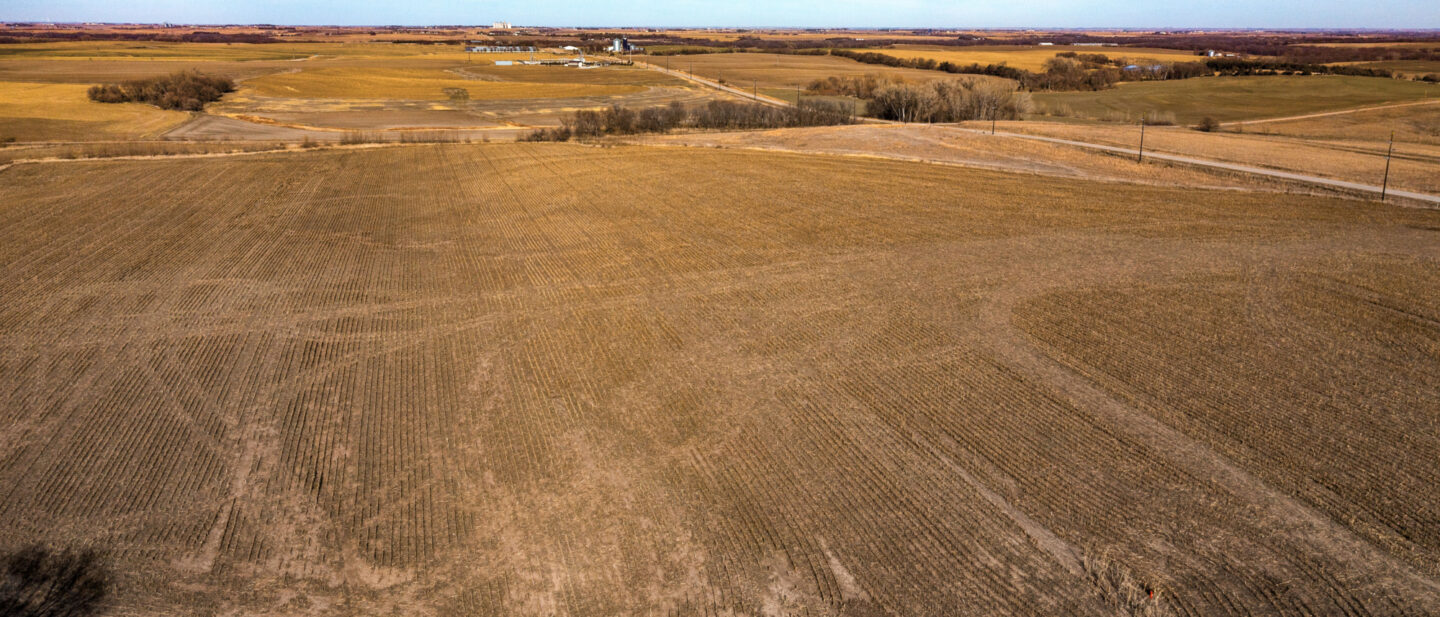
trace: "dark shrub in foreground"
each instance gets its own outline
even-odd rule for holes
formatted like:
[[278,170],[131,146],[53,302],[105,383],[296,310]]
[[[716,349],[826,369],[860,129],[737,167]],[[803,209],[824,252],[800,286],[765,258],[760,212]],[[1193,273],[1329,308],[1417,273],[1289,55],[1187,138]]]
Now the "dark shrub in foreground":
[[16,617],[82,617],[96,613],[110,586],[107,573],[96,552],[90,551],[54,551],[33,545],[6,556],[0,564],[0,615]]

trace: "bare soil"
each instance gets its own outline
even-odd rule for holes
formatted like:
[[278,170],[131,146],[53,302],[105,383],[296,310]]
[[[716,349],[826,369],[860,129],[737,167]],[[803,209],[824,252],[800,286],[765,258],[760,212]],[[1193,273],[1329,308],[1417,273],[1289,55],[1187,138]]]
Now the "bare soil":
[[1440,212],[1313,196],[1110,182],[850,156],[675,147],[481,144],[327,150],[221,158],[14,165],[0,173],[0,552],[39,544],[66,550],[96,549],[116,581],[105,605],[116,614],[713,615],[1429,615],[1440,612],[1434,520],[1440,379]]

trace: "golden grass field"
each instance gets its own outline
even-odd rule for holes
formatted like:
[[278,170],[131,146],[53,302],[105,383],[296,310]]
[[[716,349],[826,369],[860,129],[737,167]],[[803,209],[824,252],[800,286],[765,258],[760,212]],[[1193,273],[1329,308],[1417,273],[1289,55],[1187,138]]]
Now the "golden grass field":
[[[549,66],[496,66],[495,60],[529,60],[533,54],[464,54],[457,45],[317,44],[222,45],[91,41],[80,43],[0,45],[0,139],[11,137],[23,141],[150,139],[163,135],[190,116],[136,105],[100,105],[84,99],[88,85],[167,75],[187,69],[235,78],[240,89],[206,110],[211,114],[324,131],[461,129],[558,124],[561,116],[578,109],[603,107],[613,103],[642,106],[708,100],[712,95],[690,87],[685,81],[645,69],[619,66],[588,70]],[[214,136],[239,139],[276,138],[268,129],[226,131]],[[446,88],[461,88],[469,94],[469,102],[452,103]],[[536,59],[563,57],[537,52]]]
[[0,81],[0,139],[13,138],[21,141],[40,140],[85,141],[109,139],[129,139],[152,138],[178,125],[190,117],[187,113],[163,110],[144,104],[103,104],[90,101],[86,94],[87,86],[75,84],[54,84]]
[[[193,70],[243,79],[298,69],[367,67],[385,69],[445,68],[489,64],[496,60],[529,60],[532,54],[467,54],[457,45],[380,44],[368,43],[314,43],[234,45],[185,43],[87,41],[72,43],[22,44],[0,46],[0,79],[20,81],[94,83],[151,77],[186,70]],[[564,57],[543,53],[536,53],[537,60]]]
[[901,45],[893,48],[865,50],[905,59],[930,59],[962,65],[977,63],[982,65],[1003,64],[1019,69],[1043,73],[1045,63],[1060,53],[1102,54],[1112,58],[1123,58],[1135,63],[1152,62],[1156,63],[1197,62],[1205,60],[1191,52],[1177,50],[1121,47],[1069,46],[1062,45],[1048,46],[990,46],[952,47],[913,45]]
[[104,607],[115,614],[467,615],[1292,615],[1419,616],[1440,613],[1436,413],[1440,400],[1440,212],[1313,196],[1129,184],[854,157],[688,148],[551,144],[482,144],[344,149],[192,159],[21,164],[0,172],[0,554],[29,544],[98,549],[113,584]]

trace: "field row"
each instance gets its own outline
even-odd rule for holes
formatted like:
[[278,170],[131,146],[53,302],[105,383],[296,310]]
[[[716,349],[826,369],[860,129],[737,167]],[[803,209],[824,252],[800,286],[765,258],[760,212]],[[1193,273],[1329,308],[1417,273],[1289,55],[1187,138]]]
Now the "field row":
[[[1436,546],[1423,524],[1435,497],[1433,470],[1401,454],[1428,451],[1436,349],[1381,336],[1434,341],[1433,213],[1334,200],[1053,179],[867,159],[693,149],[516,144],[427,146],[186,160],[17,165],[0,177],[0,550],[32,542],[103,547],[131,581],[116,600],[122,611],[379,612],[400,609],[454,615],[751,614],[1113,614],[1120,607],[1179,615],[1424,615],[1440,602],[1408,569],[1429,573]],[[1017,299],[1019,325],[1046,341],[1076,331],[1085,350],[1123,339],[1127,353],[1167,353],[1115,373],[1177,381],[1203,359],[1209,383],[1252,382],[1269,409],[1210,417],[1193,408],[1205,391],[1147,410],[1385,549],[1383,560],[1351,555],[1299,534],[1294,524],[1112,425],[1009,358],[994,324],[1026,281],[1051,279],[1058,288]],[[1206,295],[1210,278],[1264,261],[1288,273],[1310,266],[1340,242],[1357,260],[1344,282],[1375,286],[1364,298],[1419,315],[1407,317],[1361,302],[1275,298],[1276,322],[1356,334],[1313,365],[1314,349],[1262,346],[1247,355],[1182,301],[1132,304],[1177,315],[1172,330],[1089,299],[1087,285],[1136,279]],[[1332,451],[1364,448],[1374,456],[1304,462],[1306,439],[1326,431]],[[1347,412],[1388,409],[1384,428],[1346,418]],[[1380,491],[1383,472],[1404,475],[1405,496]],[[1265,427],[1282,420],[1315,429],[1278,437]],[[1074,361],[1120,397],[1130,391]],[[1070,363],[1069,343],[1055,339],[1053,354]]]

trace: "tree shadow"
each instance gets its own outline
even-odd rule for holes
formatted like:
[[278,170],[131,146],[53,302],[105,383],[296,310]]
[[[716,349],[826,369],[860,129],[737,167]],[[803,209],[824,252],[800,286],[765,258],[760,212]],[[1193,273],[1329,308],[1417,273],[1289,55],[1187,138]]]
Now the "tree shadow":
[[108,573],[99,554],[95,550],[59,551],[37,545],[33,545],[0,557],[0,614],[9,617],[83,617],[98,614],[103,599],[111,587]]

